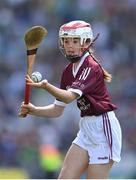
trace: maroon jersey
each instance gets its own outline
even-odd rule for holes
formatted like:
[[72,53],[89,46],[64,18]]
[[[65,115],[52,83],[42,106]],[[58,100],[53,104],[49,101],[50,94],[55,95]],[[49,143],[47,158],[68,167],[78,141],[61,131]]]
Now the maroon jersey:
[[116,107],[116,106],[110,102],[109,93],[108,93],[106,85],[105,85],[103,72],[99,64],[96,62],[94,60],[89,53],[87,53],[78,65],[77,72],[74,72],[73,65],[72,63],[66,66],[66,67],[63,72],[61,82],[60,88],[74,92],[80,95],[80,96],[77,100],[77,105],[81,111],[81,117],[86,116],[94,115],[96,116],[101,114],[105,112],[111,111],[117,108]]

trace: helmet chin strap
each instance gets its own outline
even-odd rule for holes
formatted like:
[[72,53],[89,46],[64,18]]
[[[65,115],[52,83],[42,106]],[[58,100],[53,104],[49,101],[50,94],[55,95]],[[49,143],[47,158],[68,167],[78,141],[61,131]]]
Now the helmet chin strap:
[[75,55],[65,55],[66,59],[70,61],[71,63],[75,63],[79,61],[81,58],[81,56]]
[[65,56],[71,63],[75,63],[79,61],[86,53],[86,51],[87,53],[92,45],[93,43],[94,45],[94,42],[98,39],[99,35],[99,32],[90,44],[82,54],[81,56],[75,55],[65,55]]

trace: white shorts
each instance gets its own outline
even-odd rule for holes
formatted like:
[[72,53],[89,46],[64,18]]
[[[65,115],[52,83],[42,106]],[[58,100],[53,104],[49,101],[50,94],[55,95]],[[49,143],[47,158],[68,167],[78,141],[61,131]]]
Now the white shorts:
[[119,162],[121,159],[120,155],[121,153],[122,139],[122,135],[120,125],[113,111],[102,114],[103,115],[98,116],[86,116],[82,118],[81,119],[79,123],[80,130],[79,131],[73,143],[84,149],[88,152],[89,160],[89,164],[101,164],[108,163],[111,159],[116,162]]

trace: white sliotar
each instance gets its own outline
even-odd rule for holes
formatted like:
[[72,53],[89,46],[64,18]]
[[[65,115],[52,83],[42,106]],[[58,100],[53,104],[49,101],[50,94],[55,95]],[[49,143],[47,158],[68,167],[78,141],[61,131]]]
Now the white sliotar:
[[42,80],[42,76],[41,73],[40,73],[36,71],[37,72],[33,72],[31,76],[31,78],[35,83],[36,81],[36,83],[41,81]]

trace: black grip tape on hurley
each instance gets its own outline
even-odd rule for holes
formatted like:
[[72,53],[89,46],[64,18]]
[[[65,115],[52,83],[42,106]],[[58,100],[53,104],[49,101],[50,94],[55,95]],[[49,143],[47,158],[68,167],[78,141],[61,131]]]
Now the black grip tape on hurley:
[[30,50],[27,50],[27,55],[32,55],[36,54],[38,48]]

